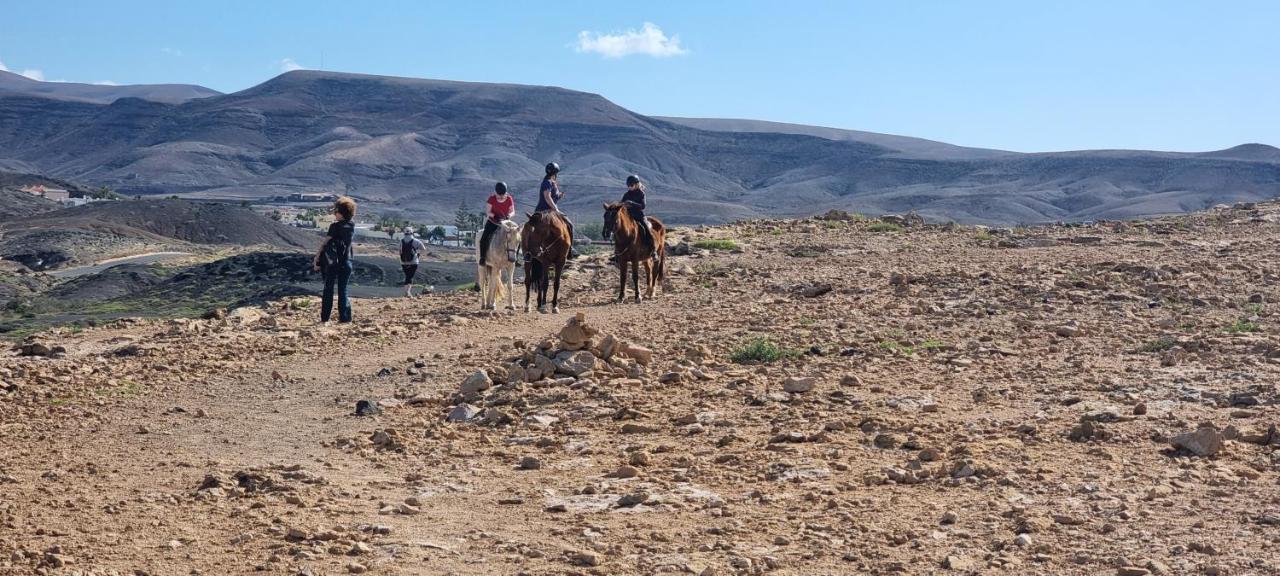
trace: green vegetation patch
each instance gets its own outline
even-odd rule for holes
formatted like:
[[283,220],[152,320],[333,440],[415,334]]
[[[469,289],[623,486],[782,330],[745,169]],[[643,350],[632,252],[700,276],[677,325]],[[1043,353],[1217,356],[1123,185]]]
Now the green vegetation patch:
[[735,363],[742,364],[758,363],[763,364],[773,363],[779,360],[800,356],[800,352],[784,348],[774,343],[767,338],[760,337],[750,340],[741,344],[730,353],[730,360]]
[[714,250],[733,250],[738,249],[737,243],[731,239],[705,239],[694,242],[694,247],[701,249]]
[[890,352],[905,355],[912,355],[917,352],[938,349],[945,347],[945,343],[939,340],[928,340],[915,344],[906,344],[895,341],[883,341],[877,346],[881,349]]
[[868,231],[876,233],[895,232],[899,232],[903,230],[902,226],[888,222],[877,222],[869,225],[867,228]]
[[1261,326],[1257,323],[1241,319],[1224,329],[1224,332],[1231,334],[1236,334],[1253,333],[1260,330]]
[[1153,353],[1166,351],[1174,347],[1178,343],[1173,337],[1163,336],[1147,342],[1137,348],[1137,352],[1144,353]]

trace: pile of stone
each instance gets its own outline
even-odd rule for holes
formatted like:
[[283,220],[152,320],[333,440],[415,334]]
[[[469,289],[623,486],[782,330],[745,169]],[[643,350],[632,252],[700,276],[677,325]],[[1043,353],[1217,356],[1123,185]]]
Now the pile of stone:
[[531,346],[516,342],[520,354],[505,364],[474,372],[463,381],[454,395],[446,419],[450,422],[470,422],[492,426],[509,424],[520,421],[533,426],[548,426],[555,423],[555,417],[533,414],[523,415],[531,405],[522,392],[527,388],[541,390],[556,387],[579,389],[605,382],[621,380],[620,385],[639,385],[648,377],[648,367],[653,363],[653,353],[650,349],[624,341],[612,335],[606,335],[587,323],[584,313],[577,313],[557,334]]

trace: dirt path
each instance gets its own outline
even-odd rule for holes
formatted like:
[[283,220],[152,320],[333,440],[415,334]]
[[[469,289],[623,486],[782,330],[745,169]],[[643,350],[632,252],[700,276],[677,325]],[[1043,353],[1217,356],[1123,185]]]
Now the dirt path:
[[113,267],[128,264],[140,264],[145,265],[192,255],[190,253],[180,252],[151,252],[130,256],[110,259],[101,261],[91,265],[62,269],[46,272],[51,276],[62,279],[73,278],[101,272]]

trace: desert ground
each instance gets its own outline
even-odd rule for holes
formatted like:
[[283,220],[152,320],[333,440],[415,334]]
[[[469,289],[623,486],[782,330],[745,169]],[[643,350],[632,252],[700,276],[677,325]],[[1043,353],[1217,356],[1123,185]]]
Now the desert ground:
[[319,325],[315,297],[292,297],[206,319],[122,319],[94,329],[51,329],[16,343],[0,365],[0,574],[162,575],[277,574],[796,574],[1280,574],[1280,243],[1280,205],[1259,203],[1155,220],[1011,229],[873,222],[843,215],[673,230],[666,287],[651,301],[614,304],[617,275],[598,254],[582,260],[565,280],[560,314],[479,311],[475,294],[458,292],[407,299],[357,299],[353,325]]

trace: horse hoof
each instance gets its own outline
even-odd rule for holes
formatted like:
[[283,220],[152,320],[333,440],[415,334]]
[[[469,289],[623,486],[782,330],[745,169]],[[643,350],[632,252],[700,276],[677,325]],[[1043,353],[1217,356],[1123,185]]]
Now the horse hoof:
[[559,312],[559,311],[558,307],[553,307],[552,309],[552,313],[554,314],[558,314]]

